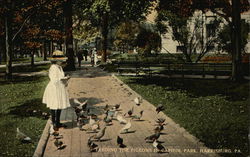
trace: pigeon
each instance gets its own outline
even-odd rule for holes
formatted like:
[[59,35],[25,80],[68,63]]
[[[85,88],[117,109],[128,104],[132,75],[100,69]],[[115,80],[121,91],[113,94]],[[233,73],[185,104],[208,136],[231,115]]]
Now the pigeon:
[[158,126],[154,129],[155,133],[160,132],[164,129],[163,125],[159,125],[161,126]]
[[125,148],[127,146],[123,144],[123,138],[122,138],[118,136],[117,137],[117,143],[120,148]]
[[135,102],[137,106],[141,106],[140,105],[142,102],[142,98],[141,97],[137,97],[134,99],[134,103]]
[[90,152],[97,152],[99,149],[97,144],[95,144],[92,140],[91,142],[91,138],[88,138],[88,143],[87,144],[89,148]]
[[106,106],[105,105],[104,109],[106,112],[109,108],[109,105],[107,103]]
[[[133,106],[132,109],[131,109],[126,113],[131,117],[133,113]],[[125,112],[124,117],[126,114]]]
[[127,120],[123,118],[123,116],[119,114],[118,114],[116,118],[120,123],[121,124],[126,124],[127,122]]
[[104,119],[103,120],[106,124],[111,125],[112,125],[112,117],[108,115],[105,115]]
[[159,125],[163,124],[165,121],[166,120],[162,118],[158,118],[156,121]]
[[49,119],[49,114],[46,112],[42,112],[42,117],[45,119]]
[[133,116],[132,119],[140,120],[142,116],[144,111],[142,111],[144,110],[140,111],[140,115],[139,116],[137,115]]
[[80,130],[82,131],[83,129],[83,125],[85,125],[85,124],[83,120],[84,119],[79,119],[81,120],[77,121],[77,125]]
[[97,122],[93,119],[92,120],[92,116],[89,116],[89,123],[91,126]]
[[101,121],[99,120],[97,121],[87,129],[90,130],[94,132],[97,132],[98,129],[100,129],[99,122]]
[[166,148],[165,150],[164,146],[157,142],[157,140],[154,140],[153,143],[153,147],[155,147],[158,151],[158,153],[162,153],[166,151]]
[[91,130],[94,132],[97,132],[97,129],[99,129],[99,123],[98,123],[96,124],[95,124],[91,126]]
[[25,134],[18,129],[20,128],[17,128],[16,134],[16,138],[17,138],[23,143],[31,143],[31,138],[29,137]]
[[116,104],[115,107],[116,110],[118,110],[120,106],[120,104]]
[[110,116],[111,118],[115,116],[115,112],[117,115],[117,112],[114,106],[112,109],[106,111],[106,115]]
[[121,130],[120,132],[123,133],[128,133],[128,131],[131,127],[132,126],[130,118],[129,120],[126,124]]
[[57,139],[56,139],[54,143],[54,144],[57,148],[59,151],[59,149],[63,149],[64,148],[63,143],[61,140]]
[[50,126],[50,130],[49,131],[50,135],[56,136],[60,136],[59,135],[57,127],[55,130],[55,127],[51,124]]
[[156,133],[145,138],[146,141],[152,141],[157,140],[160,136],[160,132],[156,132]]
[[59,135],[59,134],[56,136],[54,136],[54,139],[62,139],[63,137],[63,135]]
[[161,104],[159,104],[156,109],[157,114],[161,111],[165,110],[164,109],[164,106]]
[[104,136],[106,128],[106,126],[102,129],[96,134],[90,137],[97,140],[100,141],[100,139]]
[[52,135],[57,136],[58,134],[56,130],[55,130],[53,125],[51,123],[50,128],[50,135]]
[[93,114],[90,115],[92,119],[97,119],[99,117],[97,115]]
[[74,101],[73,99],[74,103],[78,104],[76,107],[82,110],[86,110],[87,106],[87,104],[88,100],[85,101],[81,103],[78,99],[74,99]]

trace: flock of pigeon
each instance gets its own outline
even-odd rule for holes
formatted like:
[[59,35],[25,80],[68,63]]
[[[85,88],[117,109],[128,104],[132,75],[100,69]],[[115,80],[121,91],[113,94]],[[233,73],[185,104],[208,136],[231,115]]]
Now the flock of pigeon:
[[[135,104],[131,109],[124,113],[120,112],[121,111],[120,106],[122,105],[118,104],[117,104],[113,106],[109,106],[108,103],[103,109],[103,118],[99,118],[101,117],[94,114],[93,114],[88,106],[87,100],[83,102],[79,102],[79,100],[78,99],[74,99],[74,103],[78,105],[74,107],[74,108],[77,118],[77,126],[78,126],[80,130],[85,131],[96,133],[88,138],[87,146],[89,147],[90,152],[96,152],[99,150],[98,145],[93,142],[97,141],[101,141],[105,134],[106,127],[112,125],[112,121],[114,120],[118,121],[121,125],[124,125],[119,132],[119,134],[134,133],[130,129],[132,125],[131,122],[132,120],[136,120],[140,121],[143,115],[144,110],[140,110],[139,115],[134,114],[134,107],[139,106],[140,106],[142,102],[142,98],[137,96],[134,100]],[[165,122],[164,124],[165,120],[166,119],[160,118],[156,120],[156,126],[154,130],[155,132],[154,134],[147,137],[145,139],[146,142],[151,142],[153,143],[153,147],[155,147],[158,151],[160,153],[166,152],[166,150],[162,144],[157,141],[161,134],[161,132],[164,128]],[[126,146],[123,142],[123,138],[121,138],[118,134],[117,137],[117,145],[121,148],[125,148]],[[164,110],[164,109],[163,105],[157,105],[156,110],[157,114],[162,111]],[[105,124],[103,128],[100,128],[100,123],[102,120]]]
[[[132,108],[125,113],[121,113],[120,104],[117,104],[113,106],[106,105],[103,109],[103,114],[99,116],[93,113],[90,107],[88,107],[88,100],[81,102],[77,99],[74,99],[74,104],[77,104],[73,107],[77,118],[77,125],[81,131],[85,131],[91,133],[96,133],[89,137],[87,143],[90,152],[98,152],[99,148],[95,142],[100,142],[105,135],[105,131],[107,127],[113,124],[112,121],[114,120],[118,121],[122,125],[124,125],[118,134],[134,133],[130,129],[132,125],[130,121],[135,120],[141,121],[144,111],[142,109],[139,113],[139,115],[134,115],[134,107],[140,106],[142,102],[142,98],[136,97],[134,100],[135,104]],[[159,117],[156,121],[156,126],[154,130],[155,133],[145,138],[145,142],[153,143],[153,147],[156,148],[158,153],[163,153],[167,151],[162,144],[158,140],[158,139],[162,133],[161,132],[164,128],[165,123],[165,119]],[[58,150],[63,149],[67,146],[62,141],[63,136],[53,129],[53,127],[51,124],[50,130],[50,134],[53,135],[55,140],[54,143]],[[23,143],[27,143],[31,141],[31,139],[17,128],[17,136]],[[123,143],[123,139],[117,134],[117,144],[120,148],[124,148],[127,146]],[[156,110],[157,114],[165,109],[162,105],[157,105]],[[100,122],[103,122],[104,124],[103,128],[100,128]]]

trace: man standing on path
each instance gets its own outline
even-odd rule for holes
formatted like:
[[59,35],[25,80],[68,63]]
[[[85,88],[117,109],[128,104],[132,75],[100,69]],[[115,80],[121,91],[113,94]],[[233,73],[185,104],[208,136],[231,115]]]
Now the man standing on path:
[[83,52],[83,56],[84,54],[85,61],[87,61],[88,51],[89,50],[84,49]]
[[79,67],[81,67],[81,62],[83,59],[82,51],[83,50],[77,52],[78,66]]

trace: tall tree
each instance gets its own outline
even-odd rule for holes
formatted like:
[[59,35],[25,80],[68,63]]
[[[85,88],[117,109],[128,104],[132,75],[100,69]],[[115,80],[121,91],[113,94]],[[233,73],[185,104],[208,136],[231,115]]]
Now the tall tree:
[[243,79],[242,64],[241,47],[241,33],[238,32],[241,32],[241,19],[240,4],[239,0],[232,0],[232,40],[231,38],[232,42],[232,80],[237,81],[239,81]]

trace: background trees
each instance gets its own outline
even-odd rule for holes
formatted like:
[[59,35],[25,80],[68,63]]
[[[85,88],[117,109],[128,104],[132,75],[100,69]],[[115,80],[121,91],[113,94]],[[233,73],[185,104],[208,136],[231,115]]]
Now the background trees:
[[142,54],[147,56],[151,54],[151,51],[158,52],[156,53],[160,52],[161,48],[161,37],[158,32],[157,32],[153,29],[149,29],[142,26],[141,25],[139,33],[136,38],[135,43],[135,44],[138,48],[137,51]]
[[145,19],[146,15],[150,12],[150,8],[154,5],[155,0],[146,1],[144,0],[136,0],[132,1],[128,0],[118,0],[114,1],[110,0],[97,0],[93,1],[87,0],[88,1],[83,1],[83,3],[77,3],[75,12],[77,17],[79,21],[87,21],[84,23],[89,24],[91,24],[91,26],[97,28],[97,30],[99,30],[101,36],[102,54],[102,61],[106,62],[107,56],[107,40],[109,31],[119,25],[120,23],[128,21],[133,21],[138,22],[144,19]]
[[135,22],[131,21],[125,21],[127,22],[119,23],[121,24],[117,26],[115,36],[116,36],[116,40],[114,41],[114,45],[121,50],[122,50],[122,53],[128,52],[128,51],[133,49],[135,45],[136,36],[139,32],[139,24]]

